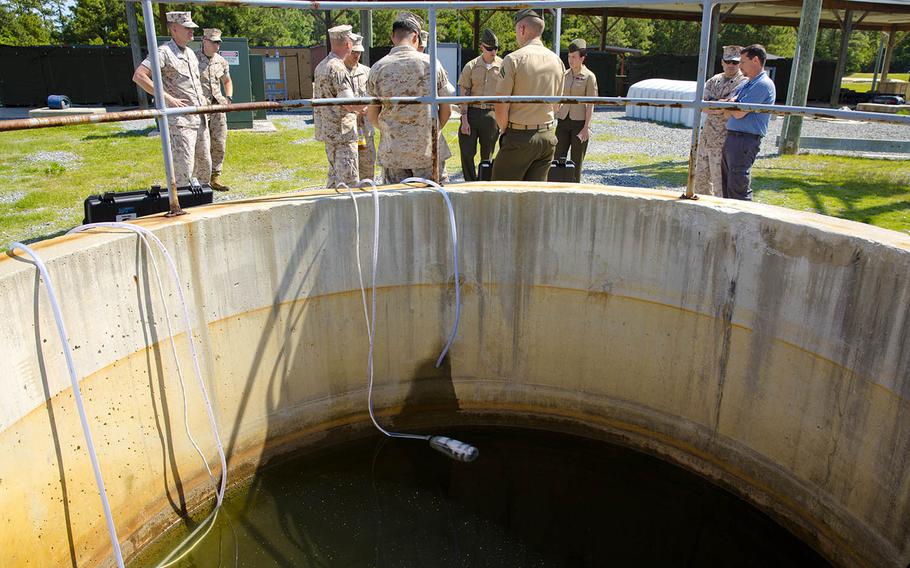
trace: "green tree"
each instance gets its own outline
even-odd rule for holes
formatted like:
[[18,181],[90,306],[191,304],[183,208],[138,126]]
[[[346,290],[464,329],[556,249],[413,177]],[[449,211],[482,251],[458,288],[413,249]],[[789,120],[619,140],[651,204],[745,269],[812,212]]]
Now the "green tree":
[[[63,26],[62,36],[64,41],[71,44],[80,44],[122,46],[129,45],[129,33],[126,19],[125,4],[124,0],[77,0]],[[137,10],[137,17],[141,18],[141,10]]]
[[33,0],[0,0],[0,44],[24,46],[35,45],[45,45],[54,43],[58,40],[60,21],[62,16],[64,0],[51,0],[47,1]]

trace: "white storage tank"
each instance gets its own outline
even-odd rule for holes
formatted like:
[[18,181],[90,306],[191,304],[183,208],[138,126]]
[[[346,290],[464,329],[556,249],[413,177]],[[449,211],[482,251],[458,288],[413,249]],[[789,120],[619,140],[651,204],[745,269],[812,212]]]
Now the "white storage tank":
[[[697,82],[664,79],[648,79],[636,83],[629,87],[627,98],[694,100]],[[635,106],[626,106],[626,113],[627,117],[687,126],[692,127],[695,114],[694,109],[686,108]]]

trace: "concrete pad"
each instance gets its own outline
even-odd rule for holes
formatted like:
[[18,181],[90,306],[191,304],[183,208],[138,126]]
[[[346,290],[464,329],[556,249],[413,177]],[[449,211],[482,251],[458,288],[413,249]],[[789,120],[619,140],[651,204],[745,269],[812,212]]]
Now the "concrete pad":
[[108,109],[101,107],[71,107],[67,109],[51,109],[47,107],[36,109],[31,109],[28,113],[31,118],[39,118],[82,115],[93,114],[105,114]]
[[901,111],[910,111],[910,105],[892,105],[872,103],[858,103],[856,109],[857,111],[878,112],[895,114]]

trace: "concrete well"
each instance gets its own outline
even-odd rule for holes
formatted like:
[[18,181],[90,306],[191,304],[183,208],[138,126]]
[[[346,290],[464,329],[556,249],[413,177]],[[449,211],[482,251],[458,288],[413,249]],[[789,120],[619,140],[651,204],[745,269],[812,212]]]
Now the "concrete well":
[[[384,420],[399,427],[504,423],[579,432],[643,449],[710,478],[767,511],[836,564],[848,566],[907,566],[910,553],[910,236],[863,225],[766,206],[717,200],[680,201],[665,192],[586,186],[478,184],[452,187],[461,244],[463,311],[459,335],[443,370],[432,368],[453,319],[454,284],[446,213],[441,196],[424,188],[382,190],[376,401]],[[207,207],[175,219],[142,219],[174,253],[189,296],[195,329],[233,480],[249,475],[271,455],[367,431],[365,367],[367,345],[354,260],[352,203],[346,196],[325,192]],[[210,482],[183,429],[182,398],[154,274],[134,235],[109,231],[54,239],[37,245],[57,288],[121,541],[129,558],[179,518],[179,513],[211,498]],[[0,562],[3,566],[110,565],[111,551],[49,303],[34,266],[18,255],[0,258],[0,343],[4,396],[0,397]],[[174,290],[166,279],[164,286],[187,390],[190,428],[216,465],[214,444],[195,384]],[[369,198],[360,200],[365,264],[373,218]]]

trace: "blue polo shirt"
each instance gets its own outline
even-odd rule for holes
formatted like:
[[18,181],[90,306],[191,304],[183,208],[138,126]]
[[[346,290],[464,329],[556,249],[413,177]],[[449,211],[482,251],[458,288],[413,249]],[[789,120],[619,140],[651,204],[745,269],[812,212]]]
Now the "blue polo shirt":
[[[759,75],[742,85],[732,93],[738,103],[774,104],[776,97],[776,89],[774,83],[763,70]],[[764,137],[767,133],[771,115],[767,113],[750,112],[740,119],[730,117],[726,123],[727,130],[754,134]]]

